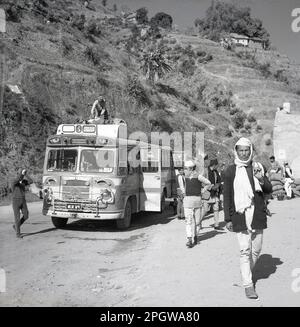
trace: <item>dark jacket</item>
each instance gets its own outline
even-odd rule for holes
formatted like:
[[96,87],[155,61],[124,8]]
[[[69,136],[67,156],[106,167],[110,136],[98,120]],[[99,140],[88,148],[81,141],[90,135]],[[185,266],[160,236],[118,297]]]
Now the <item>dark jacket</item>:
[[211,190],[210,191],[211,197],[219,196],[221,183],[221,178],[219,173],[216,169],[212,170],[208,166],[207,173],[207,177],[213,186]]
[[[234,232],[238,232],[243,231],[247,229],[245,218],[245,214],[241,214],[236,212],[234,201],[234,187],[233,187],[236,170],[236,165],[230,165],[226,170],[224,176],[224,214],[226,222],[232,222]],[[268,194],[272,192],[272,186],[265,174],[264,179],[264,183],[265,184],[261,185],[263,192],[255,192],[253,174],[253,170],[251,163],[246,169],[253,190],[254,196],[254,206],[255,206],[252,224],[251,227],[254,229],[267,229],[267,224],[266,207],[263,193]]]
[[33,183],[32,179],[31,178],[27,176],[26,179],[23,179],[23,175],[21,174],[13,181],[12,186],[12,197],[13,199],[20,198],[25,198],[25,187],[28,185]]

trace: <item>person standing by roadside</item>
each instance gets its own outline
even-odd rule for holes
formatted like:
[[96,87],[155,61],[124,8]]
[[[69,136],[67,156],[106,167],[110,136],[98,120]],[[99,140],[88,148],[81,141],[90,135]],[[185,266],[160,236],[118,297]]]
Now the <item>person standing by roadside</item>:
[[287,199],[291,199],[292,197],[292,189],[291,185],[292,185],[294,181],[294,177],[293,177],[291,168],[290,168],[288,163],[286,160],[284,163],[283,175],[284,179],[284,188],[286,192],[287,196]]
[[187,240],[186,247],[191,248],[197,244],[197,234],[199,227],[200,223],[202,202],[201,199],[201,189],[207,185],[210,185],[210,181],[198,173],[196,170],[196,165],[193,160],[189,160],[185,162],[185,167],[184,188],[182,188],[183,198],[183,202],[184,212],[186,224],[186,232]]
[[220,192],[220,207],[219,205],[220,210],[223,210],[223,204],[224,200],[223,202],[224,197],[223,195],[224,191],[223,193],[224,187],[224,180],[225,168],[226,166],[224,162],[223,161],[220,167],[220,171],[219,173],[221,181]]
[[[20,226],[28,219],[29,215],[25,195],[25,189],[28,185],[33,183],[32,179],[27,175],[27,170],[23,169],[16,179],[13,181],[12,186],[12,205],[14,213],[15,223],[13,226],[14,230],[15,228],[17,238],[22,238],[20,231]],[[20,211],[21,211],[23,215],[21,219],[20,218]]]
[[218,170],[217,172],[218,160],[216,159],[211,159],[208,167],[204,175],[210,182],[211,183],[210,194],[210,195],[208,199],[203,199],[203,208],[201,216],[201,222],[208,211],[209,211],[211,207],[213,208],[214,216],[214,229],[217,230],[222,230],[222,229],[219,225],[219,200],[221,183],[221,179]]
[[181,166],[178,170],[177,181],[177,186],[178,184],[177,191],[177,218],[180,219],[185,219],[184,213],[183,202],[183,191],[181,190],[185,190],[184,170]]
[[245,290],[246,297],[252,299],[257,299],[258,296],[255,290],[252,273],[253,269],[262,249],[263,234],[263,230],[267,228],[267,221],[264,198],[264,193],[268,194],[272,192],[272,186],[267,177],[260,163],[252,164],[253,152],[253,146],[249,139],[245,138],[240,138],[234,147],[235,159],[234,164],[229,166],[225,171],[224,180],[224,213],[227,229],[236,233],[240,249],[240,267],[243,286]]

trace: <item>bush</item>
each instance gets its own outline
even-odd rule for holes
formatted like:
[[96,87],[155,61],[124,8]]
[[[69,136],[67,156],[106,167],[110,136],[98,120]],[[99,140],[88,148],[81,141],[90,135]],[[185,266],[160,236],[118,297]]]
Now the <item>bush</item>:
[[247,116],[247,119],[250,124],[251,123],[255,123],[256,121],[256,119],[254,115],[250,114]]
[[250,131],[251,129],[251,124],[250,123],[246,123],[245,122],[244,127],[247,131]]
[[101,35],[101,29],[100,24],[94,19],[90,19],[85,25],[85,29],[88,34],[91,34],[97,37]]
[[18,22],[20,22],[22,15],[22,14],[21,10],[19,6],[14,4],[10,4],[7,10],[6,11],[6,17],[7,21]]
[[246,114],[244,112],[240,111],[239,111],[233,116],[232,120],[234,124],[234,128],[237,129],[239,129],[243,127],[246,119]]
[[194,73],[196,69],[195,61],[192,59],[187,59],[182,62],[179,67],[179,72],[180,72],[186,77],[192,76]]
[[289,82],[288,78],[284,73],[285,70],[283,69],[279,70],[277,70],[275,74],[274,75],[274,76],[277,81],[282,82],[288,84],[289,84]]
[[137,76],[133,77],[133,78],[129,76],[128,79],[127,89],[128,95],[135,99],[136,102],[140,105],[144,105],[149,107],[153,104],[152,103],[149,97],[144,88],[138,79],[138,77]]
[[271,74],[270,69],[270,65],[271,67],[270,63],[266,63],[264,64],[258,64],[258,68],[263,76],[267,78],[270,77]]
[[98,52],[96,48],[89,46],[87,46],[84,52],[84,56],[96,66],[97,65],[100,63],[100,57]]
[[150,23],[151,26],[155,26],[160,27],[166,29],[171,29],[172,27],[173,20],[171,16],[163,12],[160,12],[155,15],[155,16],[151,18]]
[[82,14],[80,15],[77,14],[73,16],[71,22],[71,26],[76,28],[82,31],[83,30],[84,30],[86,20],[85,15]]
[[139,8],[136,12],[136,19],[138,24],[144,24],[148,23],[148,12],[147,8],[143,7],[141,8]]

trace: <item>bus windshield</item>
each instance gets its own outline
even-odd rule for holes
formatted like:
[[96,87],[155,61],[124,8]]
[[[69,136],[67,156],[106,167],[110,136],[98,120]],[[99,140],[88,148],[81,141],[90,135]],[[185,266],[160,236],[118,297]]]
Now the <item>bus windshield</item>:
[[82,150],[81,154],[80,163],[80,171],[83,172],[90,172],[94,173],[98,172],[105,173],[112,173],[114,169],[115,164],[114,162],[115,154],[114,150],[98,149],[96,150]]
[[75,171],[76,169],[76,165],[78,154],[77,150],[71,149],[56,149],[54,150],[50,150],[48,154],[47,169],[49,171]]

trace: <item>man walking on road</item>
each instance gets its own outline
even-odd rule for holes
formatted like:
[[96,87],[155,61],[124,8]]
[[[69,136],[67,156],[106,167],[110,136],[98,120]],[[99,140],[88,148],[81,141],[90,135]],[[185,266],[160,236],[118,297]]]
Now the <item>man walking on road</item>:
[[[29,216],[25,195],[25,187],[28,185],[33,183],[32,179],[27,175],[27,170],[23,169],[21,173],[13,182],[12,187],[12,205],[14,213],[15,223],[13,226],[14,230],[15,228],[17,238],[22,238],[20,231],[20,227],[28,218],[28,214]],[[20,220],[20,211],[22,212],[23,216]],[[25,177],[26,175],[26,179],[24,179]]]
[[185,219],[186,223],[187,247],[190,248],[197,244],[197,234],[199,227],[200,223],[202,202],[201,199],[201,190],[203,187],[203,185],[210,185],[210,181],[205,178],[197,173],[196,168],[196,164],[191,160],[185,161],[185,170],[184,185],[182,189],[183,199],[183,203]]
[[204,175],[210,182],[212,186],[210,190],[210,195],[208,199],[203,199],[203,208],[201,216],[201,221],[212,206],[213,209],[214,215],[214,229],[217,230],[222,230],[222,229],[219,225],[219,210],[220,194],[221,182],[221,178],[218,171],[217,172],[218,160],[216,159],[211,159],[209,165]]
[[260,163],[252,163],[253,151],[252,143],[246,138],[241,138],[236,144],[234,149],[235,157],[234,164],[229,166],[226,170],[224,176],[224,213],[227,229],[236,233],[240,249],[240,267],[243,285],[247,298],[254,299],[258,298],[253,284],[252,271],[261,251],[263,238],[263,230],[267,228],[266,206],[264,200],[264,193],[268,194],[272,192],[272,186],[265,174],[263,167]]

